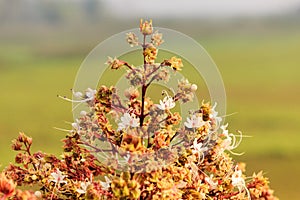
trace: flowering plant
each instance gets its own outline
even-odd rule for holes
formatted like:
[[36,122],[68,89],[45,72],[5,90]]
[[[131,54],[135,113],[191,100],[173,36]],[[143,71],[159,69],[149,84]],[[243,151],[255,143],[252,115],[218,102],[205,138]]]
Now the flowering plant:
[[[131,86],[124,91],[125,100],[121,98],[120,91],[114,86],[109,87],[102,85],[96,90],[88,89],[83,93],[73,91],[73,95],[77,100],[64,99],[77,103],[85,103],[88,109],[80,113],[63,141],[63,152],[60,157],[41,152],[31,153],[32,139],[21,132],[11,147],[18,152],[15,159],[15,164],[11,164],[0,174],[0,199],[270,199],[277,199],[268,185],[268,180],[264,177],[262,172],[254,173],[252,177],[247,177],[243,174],[245,170],[245,164],[236,162],[231,158],[229,154],[238,154],[233,151],[240,143],[242,139],[241,131],[236,135],[228,131],[228,124],[222,125],[222,119],[216,110],[216,104],[203,103],[195,110],[191,110],[187,118],[183,120],[180,113],[175,111],[177,106],[192,101],[197,90],[197,85],[191,83],[186,79],[179,80],[177,89],[169,93],[165,90],[160,91],[163,96],[156,104],[147,94],[149,87],[155,82],[168,82],[170,76],[183,68],[182,60],[174,56],[157,63],[158,47],[164,42],[161,33],[153,31],[152,21],[140,21],[140,31],[143,37],[141,43],[135,33],[127,33],[127,42],[132,46],[142,46],[143,65],[137,67],[117,58],[109,58],[106,64],[113,70],[126,69],[126,78]],[[15,189],[18,186],[34,186],[35,191]]]

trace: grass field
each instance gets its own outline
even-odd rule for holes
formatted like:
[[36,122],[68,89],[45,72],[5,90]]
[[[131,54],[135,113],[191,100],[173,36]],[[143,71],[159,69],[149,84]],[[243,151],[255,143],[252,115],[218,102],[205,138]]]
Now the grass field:
[[[271,181],[271,185],[281,199],[298,199],[300,196],[297,191],[300,162],[299,135],[300,125],[299,121],[300,103],[300,58],[299,54],[300,40],[300,31],[281,31],[273,34],[269,33],[249,35],[245,34],[233,35],[228,34],[208,37],[198,37],[197,39],[206,49],[218,66],[223,78],[227,92],[228,113],[239,112],[225,119],[230,123],[230,131],[241,130],[245,134],[253,137],[245,138],[237,151],[247,153],[240,157],[236,157],[237,160],[244,161],[248,164],[248,174],[261,169],[266,172]],[[73,84],[78,68],[91,47],[82,45],[82,40],[78,46],[66,43],[55,46],[49,44],[45,46],[23,44],[17,41],[4,41],[0,47],[0,87],[1,91],[0,106],[0,148],[2,168],[13,160],[14,153],[10,148],[11,140],[17,136],[19,131],[23,131],[34,138],[34,144],[33,149],[59,154],[61,145],[60,140],[64,137],[64,133],[53,129],[53,127],[70,128],[66,121],[72,122],[71,104],[55,97],[58,94],[71,96],[70,90]],[[74,53],[74,48],[79,50]]]

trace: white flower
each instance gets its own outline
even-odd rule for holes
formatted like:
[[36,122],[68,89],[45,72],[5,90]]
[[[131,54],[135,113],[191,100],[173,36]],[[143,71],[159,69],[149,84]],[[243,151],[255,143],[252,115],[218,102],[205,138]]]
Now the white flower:
[[216,180],[217,181],[213,181],[213,174],[211,174],[210,177],[205,177],[205,181],[211,186],[211,189],[216,189],[218,185],[218,181]]
[[80,92],[74,92],[73,90],[73,96],[77,98],[80,98],[84,95]]
[[174,108],[176,104],[175,103],[175,102],[172,97],[168,96],[167,96],[162,100],[160,100],[160,104],[158,105],[157,103],[157,107],[162,110],[168,110]]
[[192,147],[195,149],[191,151],[194,153],[202,153],[207,150],[207,147],[202,147],[203,144],[201,143],[202,142],[198,143],[196,138],[195,137]]
[[126,112],[121,118],[121,122],[119,123],[118,124],[118,130],[120,130],[124,129],[128,127],[138,127],[139,125],[139,119],[133,114],[130,115],[130,114]]
[[84,96],[81,92],[74,92],[73,90],[73,96],[77,98],[78,99],[79,97],[79,100],[75,100],[67,98],[68,97],[58,95],[58,97],[63,99],[67,101],[69,101],[73,103],[82,103],[86,102],[91,101],[94,99],[97,92],[97,91],[90,88],[87,88]]
[[85,95],[87,98],[88,99],[92,100],[93,98],[94,100],[95,95],[97,92],[97,91],[90,88],[87,88]]
[[251,199],[250,197],[250,193],[247,187],[246,186],[245,181],[242,176],[242,171],[237,169],[237,165],[234,172],[235,173],[233,173],[231,178],[232,184],[234,187],[237,187],[240,193],[244,190],[246,191],[249,199]]
[[80,188],[76,189],[76,191],[80,194],[85,194],[87,190],[87,188],[90,184],[90,182],[81,182],[80,184]]
[[105,182],[100,181],[101,186],[104,190],[108,190],[110,186],[111,181],[106,175],[105,178]]
[[[206,147],[202,147],[203,144],[202,143],[198,143],[196,138],[195,138],[193,143],[192,148],[194,148],[194,150],[192,150],[193,155],[194,154],[198,153],[198,162],[202,162],[203,158],[204,160],[204,154],[202,154],[206,151],[207,151],[208,148]],[[201,158],[202,156],[202,160]]]
[[217,105],[217,104],[216,102],[212,108],[211,107],[210,116],[208,116],[212,119],[214,119],[216,124],[217,124],[218,127],[219,125],[222,120],[222,118],[220,117],[218,117],[218,113],[215,109]]
[[54,179],[49,179],[50,182],[53,182],[59,185],[61,183],[66,183],[68,182],[63,179],[66,177],[66,176],[62,174],[62,172],[58,169],[57,168],[56,172],[51,173],[51,175],[53,178]]
[[188,128],[198,128],[206,124],[205,123],[203,120],[201,114],[200,116],[192,115],[192,117],[191,118],[187,118],[187,122],[184,123],[184,125]]
[[74,129],[78,131],[80,128],[79,124],[79,120],[77,119],[75,120],[77,121],[71,124]]
[[229,135],[229,131],[227,130],[228,124],[228,123],[224,125],[223,124],[220,128],[222,129],[222,135],[226,137],[230,136]]
[[232,175],[232,184],[233,186],[238,188],[240,192],[245,186],[245,182],[243,178],[242,177],[242,172],[243,171],[239,170],[236,169]]
[[224,125],[223,124],[220,128],[222,129],[222,136],[225,137],[223,140],[222,144],[221,142],[221,147],[223,150],[227,150],[231,152],[232,154],[237,155],[241,155],[240,153],[236,153],[232,152],[232,150],[238,147],[242,140],[242,135],[240,135],[240,139],[238,142],[235,135],[231,133],[229,135],[228,129],[227,131],[228,124]]

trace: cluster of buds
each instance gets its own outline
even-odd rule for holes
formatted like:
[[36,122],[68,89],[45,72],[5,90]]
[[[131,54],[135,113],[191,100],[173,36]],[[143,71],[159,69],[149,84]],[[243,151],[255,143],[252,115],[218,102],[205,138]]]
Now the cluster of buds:
[[106,64],[112,69],[118,69],[124,65],[125,63],[125,62],[118,60],[115,56],[114,58],[108,57],[108,59],[106,63],[104,64]]
[[180,100],[184,103],[191,101],[194,99],[194,93],[195,93],[197,89],[197,85],[196,84],[188,83],[190,82],[186,79],[183,79],[178,82],[178,90],[175,96],[175,100]]
[[139,45],[138,38],[134,33],[130,32],[131,33],[127,33],[126,36],[126,40],[130,45],[131,47]]
[[162,33],[160,33],[157,31],[152,35],[151,40],[152,44],[157,45],[155,46],[160,46],[164,41],[162,38]]
[[153,29],[152,20],[148,21],[150,22],[146,21],[144,22],[142,18],[140,21],[140,32],[144,35],[151,35],[153,33]]
[[145,61],[148,64],[154,64],[157,57],[158,50],[157,49],[154,45],[150,44],[147,44],[143,53]]
[[26,151],[31,148],[32,142],[32,138],[31,138],[27,136],[23,133],[21,132],[18,137],[17,139],[13,140],[12,149],[16,151],[24,150]]

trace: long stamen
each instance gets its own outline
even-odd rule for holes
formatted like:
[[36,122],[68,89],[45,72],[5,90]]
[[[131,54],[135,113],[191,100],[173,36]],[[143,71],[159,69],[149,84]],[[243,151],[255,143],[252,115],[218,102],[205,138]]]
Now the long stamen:
[[238,142],[237,145],[238,146],[239,146],[242,140],[242,138],[245,136],[243,136],[241,131],[236,131],[241,135],[237,136],[240,137]]
[[245,185],[244,188],[247,194],[249,200],[251,200],[251,196],[249,191],[247,187]]
[[66,97],[64,96],[58,95],[56,96],[64,100],[74,103],[81,103],[86,102],[92,100],[92,98],[89,98],[81,100],[73,100]]
[[238,114],[238,112],[234,112],[232,113],[220,116],[218,116],[222,118],[230,116],[237,114]]
[[245,152],[239,153],[234,152],[230,150],[229,151],[230,153],[234,155],[239,156],[243,155]]
[[[231,154],[239,156],[244,154],[244,152],[240,153],[233,152],[232,150],[238,147],[240,144],[242,140],[242,134],[241,136],[240,134],[240,138],[238,142],[236,142],[236,136],[233,134],[229,134],[229,137],[233,138],[232,139],[232,146],[231,144],[230,149],[228,149]],[[241,134],[241,132],[239,133]]]
[[63,129],[64,128],[53,127],[54,129],[62,131],[71,133],[73,130]]
[[230,133],[228,137],[231,138],[232,138],[232,142],[231,149],[235,149],[237,146],[236,142],[236,138],[235,135],[231,134]]

